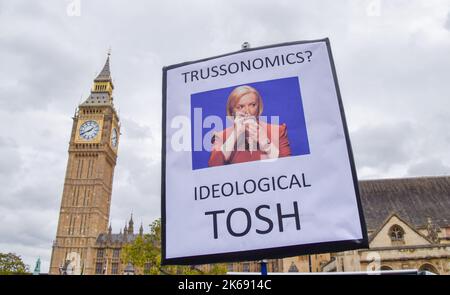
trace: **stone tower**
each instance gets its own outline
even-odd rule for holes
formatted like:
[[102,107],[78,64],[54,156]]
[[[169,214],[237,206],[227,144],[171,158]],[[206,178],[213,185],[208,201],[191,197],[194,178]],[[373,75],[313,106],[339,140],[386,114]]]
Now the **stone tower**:
[[56,236],[53,246],[49,274],[56,274],[65,273],[70,274],[93,274],[95,261],[94,245],[99,234],[108,231],[113,178],[120,132],[119,118],[113,104],[113,99],[112,95],[114,87],[110,73],[110,54],[108,54],[107,60],[100,74],[95,78],[90,95],[78,108],[74,116],[68,152],[69,153]]

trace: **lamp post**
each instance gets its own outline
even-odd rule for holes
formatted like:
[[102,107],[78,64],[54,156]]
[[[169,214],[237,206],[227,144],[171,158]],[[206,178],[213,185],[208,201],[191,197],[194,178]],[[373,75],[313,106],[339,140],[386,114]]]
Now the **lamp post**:
[[128,263],[125,269],[124,270],[124,275],[133,275],[135,274],[135,270],[132,264],[130,263],[132,262],[128,262]]
[[60,275],[65,275],[69,274],[67,272],[68,267],[70,263],[70,260],[65,260],[64,264],[59,267],[59,271]]
[[261,271],[261,275],[267,275],[267,260],[264,259],[260,261]]

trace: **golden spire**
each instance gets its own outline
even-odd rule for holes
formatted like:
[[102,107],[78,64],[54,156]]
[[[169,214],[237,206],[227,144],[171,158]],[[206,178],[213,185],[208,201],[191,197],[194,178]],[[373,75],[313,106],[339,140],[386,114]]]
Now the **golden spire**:
[[101,71],[94,80],[94,84],[92,90],[92,92],[98,93],[99,92],[105,92],[112,96],[112,92],[114,88],[112,81],[110,67],[110,61],[111,49],[109,49],[107,54],[107,58],[102,70]]
[[110,65],[110,57],[111,51],[110,53],[110,49],[107,54],[107,58],[105,63],[101,71],[94,80],[90,96],[79,106],[89,106],[108,105],[112,105],[113,98],[112,95],[114,87],[111,76]]

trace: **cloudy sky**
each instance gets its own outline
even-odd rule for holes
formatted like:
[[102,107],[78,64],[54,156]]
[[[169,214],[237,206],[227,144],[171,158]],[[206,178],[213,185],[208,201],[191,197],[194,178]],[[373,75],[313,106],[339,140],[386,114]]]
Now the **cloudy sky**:
[[0,0],[0,252],[17,252],[32,269],[38,256],[42,259],[42,271],[48,271],[52,241],[55,236],[67,159],[67,151],[73,115],[76,106],[88,96],[93,79],[104,64],[108,47],[112,48],[111,65],[115,86],[115,103],[119,110],[122,123],[122,134],[114,182],[111,213],[113,231],[118,232],[133,211],[135,223],[147,225],[160,215],[161,74],[163,66],[239,50],[242,43],[247,40],[254,47],[290,41],[330,38],[358,171],[359,179],[384,178],[450,174],[450,11],[450,0],[413,1],[409,0],[278,1],[142,1],[64,0],[42,1]]

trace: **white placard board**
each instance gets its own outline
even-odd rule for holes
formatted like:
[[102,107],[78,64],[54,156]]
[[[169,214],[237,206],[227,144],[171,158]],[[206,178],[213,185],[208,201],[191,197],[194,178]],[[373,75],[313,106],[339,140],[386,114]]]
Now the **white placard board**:
[[362,211],[354,162],[334,65],[328,39],[287,43],[258,48],[247,49],[216,57],[169,66],[163,69],[162,200],[162,264],[195,264],[275,258],[306,254],[340,251],[368,247],[367,235]]

